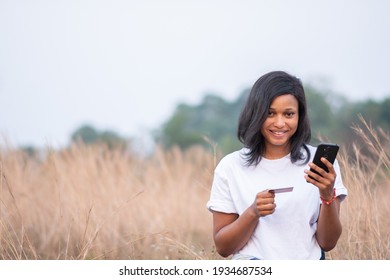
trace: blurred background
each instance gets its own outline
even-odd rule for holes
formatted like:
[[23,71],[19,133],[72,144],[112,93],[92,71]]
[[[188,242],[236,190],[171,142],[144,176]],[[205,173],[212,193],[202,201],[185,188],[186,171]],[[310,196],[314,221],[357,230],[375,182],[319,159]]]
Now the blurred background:
[[283,70],[301,78],[307,89],[310,104],[314,138],[324,137],[334,141],[348,141],[348,128],[360,113],[376,125],[390,127],[389,99],[390,95],[390,36],[388,32],[390,3],[383,0],[311,1],[307,0],[289,1],[244,0],[184,1],[68,0],[12,1],[0,0],[0,134],[4,143],[31,151],[48,146],[55,148],[65,147],[79,137],[86,142],[101,140],[111,143],[130,144],[136,151],[140,146],[149,151],[157,140],[167,146],[179,144],[182,148],[196,143],[206,144],[205,137],[227,152],[238,146],[235,137],[237,116],[247,92],[258,77],[271,70]]
[[327,254],[327,259],[390,259],[390,174],[390,32],[390,1],[347,0],[343,1],[273,0],[152,1],[114,0],[0,0],[0,259],[218,259],[212,236],[212,214],[206,209],[215,167],[223,155],[240,147],[236,134],[238,115],[253,83],[265,73],[274,70],[283,70],[301,78],[306,91],[312,128],[312,145],[322,141],[339,143],[341,149],[338,157],[348,194],[341,211],[343,234],[336,248]]

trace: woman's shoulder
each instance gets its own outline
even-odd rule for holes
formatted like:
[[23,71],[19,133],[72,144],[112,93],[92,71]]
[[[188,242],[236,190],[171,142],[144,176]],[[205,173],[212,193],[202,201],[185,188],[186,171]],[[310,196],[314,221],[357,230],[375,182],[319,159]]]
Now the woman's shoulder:
[[225,155],[225,156],[222,157],[217,166],[217,168],[224,168],[229,166],[233,166],[240,165],[244,162],[245,154],[247,153],[247,149],[243,148],[238,150],[237,150]]
[[310,144],[305,144],[308,149],[309,149],[310,153],[314,153],[316,151],[317,147]]
[[245,152],[245,148],[241,148],[243,149],[236,150],[225,155],[221,158],[220,162],[225,162],[236,161],[240,159],[240,158],[244,156]]

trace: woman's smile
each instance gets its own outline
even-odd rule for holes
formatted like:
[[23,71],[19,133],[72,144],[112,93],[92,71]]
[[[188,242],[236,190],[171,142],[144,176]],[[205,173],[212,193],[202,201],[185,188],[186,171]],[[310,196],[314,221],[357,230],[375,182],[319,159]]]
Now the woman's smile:
[[298,114],[298,101],[292,94],[285,94],[275,98],[271,104],[269,110],[267,119],[265,120],[261,129],[261,132],[265,140],[265,157],[270,156],[274,157],[275,155],[284,156],[290,152],[290,140],[297,130],[299,117]]

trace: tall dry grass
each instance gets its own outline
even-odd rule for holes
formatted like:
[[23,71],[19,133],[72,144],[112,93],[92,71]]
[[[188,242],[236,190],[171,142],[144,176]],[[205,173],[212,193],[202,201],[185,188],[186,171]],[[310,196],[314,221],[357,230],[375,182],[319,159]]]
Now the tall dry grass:
[[49,151],[43,160],[35,160],[20,151],[6,150],[1,151],[0,180],[1,200],[0,259],[203,259],[214,258],[211,234],[211,218],[205,206],[209,193],[213,169],[216,161],[214,155],[199,148],[194,148],[184,153],[177,149],[166,151],[158,149],[154,155],[147,159],[137,158],[128,153],[107,149],[102,146],[88,146],[78,145],[64,151]]
[[362,118],[360,118],[362,124],[353,126],[360,144],[354,143],[349,143],[342,150],[339,160],[342,166],[342,171],[343,181],[347,188],[349,193],[347,199],[342,203],[341,216],[343,227],[343,232],[340,240],[336,248],[328,254],[330,258],[339,259],[369,259],[371,260],[390,259],[390,151],[390,135],[381,129],[375,129]]
[[[110,150],[100,146],[88,146],[78,145],[62,151],[47,150],[47,154],[41,158],[32,158],[18,150],[5,148],[0,151],[0,259],[220,259],[215,252],[212,237],[212,218],[205,205],[209,197],[214,168],[220,157],[217,153],[195,147],[185,152],[175,149],[168,151],[158,149],[150,158],[139,158],[119,150]],[[388,203],[390,196],[389,156],[390,137],[383,132],[374,130],[364,122],[362,127],[355,127],[357,135],[364,141],[364,145],[353,144],[341,149],[339,159],[343,172],[343,180],[349,191],[349,197],[342,203],[341,215],[343,226],[343,234],[336,248],[327,254],[328,259],[390,259],[389,221],[390,207]]]

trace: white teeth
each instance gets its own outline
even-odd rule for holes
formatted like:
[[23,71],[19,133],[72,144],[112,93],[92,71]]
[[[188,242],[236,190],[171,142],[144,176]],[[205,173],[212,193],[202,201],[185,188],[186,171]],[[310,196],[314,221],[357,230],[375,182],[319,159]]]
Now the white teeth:
[[279,135],[283,135],[285,133],[283,132],[279,132],[273,131],[274,134]]

